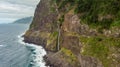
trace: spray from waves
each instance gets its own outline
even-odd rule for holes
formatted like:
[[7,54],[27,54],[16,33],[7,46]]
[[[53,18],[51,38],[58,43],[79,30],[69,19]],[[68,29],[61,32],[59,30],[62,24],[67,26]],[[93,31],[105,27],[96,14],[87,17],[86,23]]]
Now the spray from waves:
[[46,55],[46,51],[40,46],[34,45],[35,44],[30,44],[23,42],[24,38],[20,36],[24,35],[22,34],[18,36],[19,40],[19,42],[27,47],[31,50],[31,54],[30,61],[31,59],[29,67],[46,67],[45,64],[45,62],[43,60],[43,56]]

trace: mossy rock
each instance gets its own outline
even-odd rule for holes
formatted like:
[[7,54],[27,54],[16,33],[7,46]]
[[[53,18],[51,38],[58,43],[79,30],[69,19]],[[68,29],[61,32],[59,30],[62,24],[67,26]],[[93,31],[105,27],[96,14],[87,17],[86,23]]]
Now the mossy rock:
[[[117,59],[118,57],[115,58],[116,57],[112,58],[114,57],[110,57],[114,54],[119,55],[119,51],[114,49],[120,49],[120,38],[113,38],[100,36],[92,37],[85,37],[81,36],[80,39],[81,43],[82,41],[83,47],[81,52],[83,55],[90,56],[94,57],[100,60],[100,62],[101,60],[104,66],[105,67],[111,67],[111,66],[116,64],[116,66],[119,61],[120,63],[120,60]],[[115,61],[112,60],[114,59]],[[117,63],[114,63],[115,62]]]
[[60,51],[59,51],[65,60],[70,64],[77,67],[79,66],[79,62],[76,55],[73,53],[72,52],[72,51],[63,47],[62,47]]

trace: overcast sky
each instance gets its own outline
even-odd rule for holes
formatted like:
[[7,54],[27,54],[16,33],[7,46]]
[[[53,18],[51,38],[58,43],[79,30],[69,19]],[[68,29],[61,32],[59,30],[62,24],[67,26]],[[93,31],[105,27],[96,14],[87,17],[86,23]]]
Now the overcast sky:
[[0,0],[0,23],[7,23],[12,22],[20,18],[22,18],[32,16],[34,15],[34,13],[36,6],[39,2],[41,0]]

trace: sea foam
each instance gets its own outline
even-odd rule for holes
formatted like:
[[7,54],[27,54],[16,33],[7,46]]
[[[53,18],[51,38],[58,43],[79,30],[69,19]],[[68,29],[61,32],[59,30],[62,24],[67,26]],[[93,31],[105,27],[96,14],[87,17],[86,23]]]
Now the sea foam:
[[45,62],[43,60],[43,56],[46,55],[46,51],[42,48],[44,47],[38,46],[34,44],[25,43],[23,40],[24,40],[24,37],[21,36],[25,33],[22,34],[18,36],[19,40],[18,42],[24,45],[31,50],[30,63],[29,67],[48,67],[46,66],[45,66]]

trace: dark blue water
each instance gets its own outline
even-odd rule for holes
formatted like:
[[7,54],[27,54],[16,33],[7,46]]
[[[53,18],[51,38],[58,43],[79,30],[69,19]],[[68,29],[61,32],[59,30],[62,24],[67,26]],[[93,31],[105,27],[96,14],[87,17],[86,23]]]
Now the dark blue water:
[[32,44],[27,44],[21,41],[21,42],[19,41],[23,39],[19,39],[21,38],[17,36],[23,33],[27,30],[28,26],[29,25],[21,24],[0,24],[0,67],[45,67],[45,65],[43,64],[45,64],[42,57],[43,57],[44,54],[45,56],[45,52],[43,48],[39,46],[36,46]]

